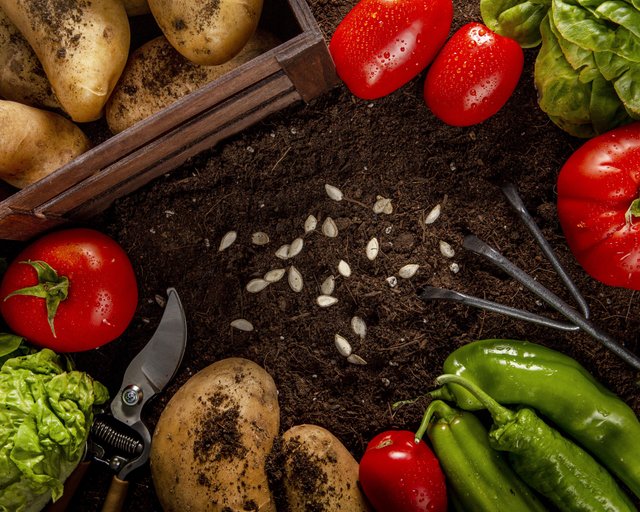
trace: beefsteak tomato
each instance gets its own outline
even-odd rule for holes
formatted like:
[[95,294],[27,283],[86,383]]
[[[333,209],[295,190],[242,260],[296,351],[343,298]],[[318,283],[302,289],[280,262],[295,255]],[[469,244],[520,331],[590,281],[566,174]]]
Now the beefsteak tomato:
[[353,94],[363,99],[375,99],[387,95],[401,87],[424,70],[444,43],[449,33],[453,15],[452,0],[360,0],[338,25],[330,41],[329,48],[339,76]]
[[520,78],[523,68],[524,57],[522,49],[516,41],[495,33],[480,23],[474,22],[461,27],[447,42],[435,59],[427,74],[424,87],[424,96],[426,104],[437,117],[446,123],[455,126],[469,126],[482,122],[497,113],[512,95]]
[[408,431],[399,430],[384,432],[373,438],[368,445],[359,465],[359,479],[364,493],[377,512],[447,512],[447,497],[445,479],[437,458],[424,441],[415,442],[415,433]]
[[634,123],[610,131],[591,139],[572,154],[562,167],[558,177],[557,198],[558,215],[567,243],[578,262],[592,277],[608,285],[623,287],[636,290],[640,290],[640,123]]
[[58,231],[44,236],[27,246],[9,265],[0,284],[0,312],[12,331],[37,345],[50,348],[58,352],[72,352],[88,350],[102,345],[120,336],[133,318],[137,306],[138,292],[134,272],[130,261],[123,249],[112,239],[106,235],[91,229],[78,228]]

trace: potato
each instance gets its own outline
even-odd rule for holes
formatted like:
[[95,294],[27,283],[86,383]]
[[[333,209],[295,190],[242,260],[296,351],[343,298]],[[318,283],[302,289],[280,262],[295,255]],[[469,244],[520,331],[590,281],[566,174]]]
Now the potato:
[[2,10],[0,8],[0,96],[6,99],[38,107],[59,108],[59,104],[54,94],[41,64],[30,45]]
[[186,58],[197,64],[206,65],[219,65],[229,60],[241,50],[256,30],[262,10],[263,0],[149,0],[149,7],[160,28],[173,47]]
[[130,40],[130,30],[126,12],[121,0],[46,0],[0,0],[0,6],[33,48],[43,67],[59,102],[72,119],[77,122],[93,121],[101,117],[104,106],[126,63]]
[[371,509],[358,485],[358,476],[359,464],[339,440],[330,432],[320,426],[312,425],[301,425],[293,427],[283,434],[282,451],[284,455],[284,482],[289,512],[305,512],[311,510],[319,510],[349,512],[371,511]]
[[275,506],[268,485],[265,463],[279,429],[279,407],[276,387],[272,378],[264,369],[249,360],[238,358],[230,358],[213,363],[189,379],[175,394],[162,412],[153,435],[150,458],[152,477],[160,503],[166,512],[203,511],[245,511],[275,512]]
[[186,59],[175,50],[164,36],[155,38],[133,52],[119,82],[106,106],[106,117],[109,128],[115,134],[161,110],[177,100],[277,45],[278,41],[272,35],[258,30],[237,56],[224,64],[217,66],[203,66],[195,64]]
[[7,100],[0,100],[0,178],[18,188],[22,188],[43,178],[84,152],[90,147],[89,141],[82,131],[73,123],[61,115]]

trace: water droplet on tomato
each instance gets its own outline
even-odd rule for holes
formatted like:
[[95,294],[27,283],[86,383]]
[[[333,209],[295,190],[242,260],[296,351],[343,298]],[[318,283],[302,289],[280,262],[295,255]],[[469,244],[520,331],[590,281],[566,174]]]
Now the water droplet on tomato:
[[387,59],[390,57],[390,53],[388,52],[384,52],[384,58]]

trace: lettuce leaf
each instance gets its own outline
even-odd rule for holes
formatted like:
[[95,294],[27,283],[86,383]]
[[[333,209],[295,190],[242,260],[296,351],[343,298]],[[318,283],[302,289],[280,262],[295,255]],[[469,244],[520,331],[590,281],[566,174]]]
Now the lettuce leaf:
[[6,360],[0,369],[0,511],[38,511],[52,498],[57,500],[62,494],[64,481],[81,460],[92,422],[94,406],[108,401],[108,392],[106,388],[86,374],[72,369],[70,361],[48,349],[44,349],[37,352],[10,358]]

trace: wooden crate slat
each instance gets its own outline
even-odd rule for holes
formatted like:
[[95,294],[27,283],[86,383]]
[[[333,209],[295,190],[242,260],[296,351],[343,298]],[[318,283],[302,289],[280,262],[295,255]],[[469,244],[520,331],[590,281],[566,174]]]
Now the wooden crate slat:
[[64,224],[68,221],[63,218],[48,217],[43,215],[38,215],[15,212],[9,212],[4,215],[0,224],[0,239],[21,241],[28,240],[41,232],[49,230]]

